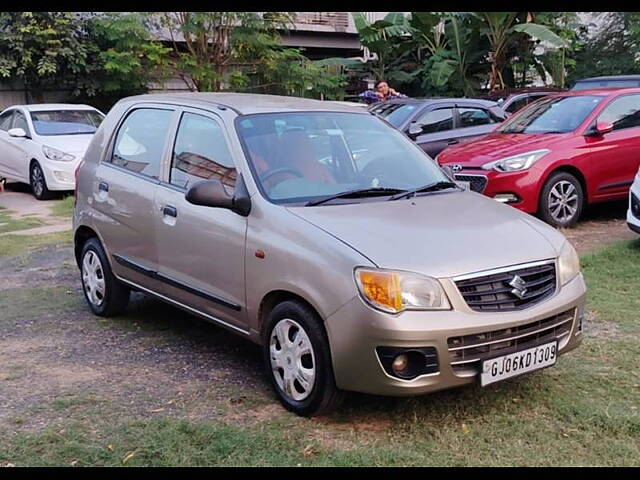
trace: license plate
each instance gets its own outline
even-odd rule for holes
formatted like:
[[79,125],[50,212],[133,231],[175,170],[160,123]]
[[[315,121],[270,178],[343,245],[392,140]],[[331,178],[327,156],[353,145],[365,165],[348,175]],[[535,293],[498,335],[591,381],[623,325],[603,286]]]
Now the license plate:
[[553,365],[556,363],[557,355],[557,341],[553,341],[542,345],[517,352],[483,361],[480,379],[481,386],[485,386],[499,381]]
[[456,184],[466,190],[471,190],[470,182],[466,181],[456,181]]

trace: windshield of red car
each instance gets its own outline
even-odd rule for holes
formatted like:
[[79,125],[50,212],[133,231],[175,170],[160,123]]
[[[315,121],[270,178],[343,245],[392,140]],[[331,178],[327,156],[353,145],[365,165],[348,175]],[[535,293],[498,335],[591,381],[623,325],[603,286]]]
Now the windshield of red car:
[[519,111],[502,125],[496,132],[503,133],[525,133],[529,134],[542,133],[567,133],[576,129],[602,100],[604,96],[590,95],[580,96],[546,97],[528,105]]

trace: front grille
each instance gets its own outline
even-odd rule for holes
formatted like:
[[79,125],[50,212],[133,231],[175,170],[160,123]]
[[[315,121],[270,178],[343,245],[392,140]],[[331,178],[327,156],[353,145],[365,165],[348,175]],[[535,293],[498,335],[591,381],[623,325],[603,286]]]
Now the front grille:
[[640,220],[640,200],[635,194],[631,193],[631,211],[634,217],[635,217]]
[[455,179],[459,181],[469,182],[471,190],[479,193],[483,193],[487,183],[487,177],[482,175],[459,175],[455,174]]
[[475,334],[448,338],[448,349],[453,370],[459,372],[467,371],[478,372],[482,360],[512,353],[546,343],[555,340],[559,342],[569,335],[575,314],[575,308],[562,313],[531,323],[514,327]]
[[[535,304],[552,295],[556,289],[556,280],[555,263],[551,261],[547,263],[494,274],[475,277],[456,281],[456,285],[469,307],[475,311],[490,312],[521,310]],[[518,276],[521,280],[519,284]]]

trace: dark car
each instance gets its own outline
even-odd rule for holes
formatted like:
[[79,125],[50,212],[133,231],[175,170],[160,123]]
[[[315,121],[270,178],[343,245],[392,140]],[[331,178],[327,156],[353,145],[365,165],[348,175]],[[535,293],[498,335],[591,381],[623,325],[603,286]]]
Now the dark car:
[[619,75],[617,76],[604,76],[587,78],[578,80],[570,90],[582,90],[608,88],[635,88],[640,87],[640,75]]
[[455,98],[404,98],[374,104],[368,110],[383,118],[405,133],[433,158],[448,146],[475,139],[490,132],[506,118],[506,114],[495,102],[477,99]]
[[510,89],[498,90],[485,95],[479,98],[497,102],[508,116],[514,113],[530,103],[543,97],[555,93],[561,92],[563,90],[553,87],[529,87],[531,88]]

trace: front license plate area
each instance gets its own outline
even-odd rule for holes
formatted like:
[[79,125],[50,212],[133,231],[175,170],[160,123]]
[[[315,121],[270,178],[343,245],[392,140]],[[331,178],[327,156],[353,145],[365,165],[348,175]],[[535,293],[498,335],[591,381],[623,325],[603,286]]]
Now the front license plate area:
[[483,361],[480,378],[480,383],[483,387],[490,384],[526,373],[544,368],[555,364],[557,357],[557,340],[534,347]]

